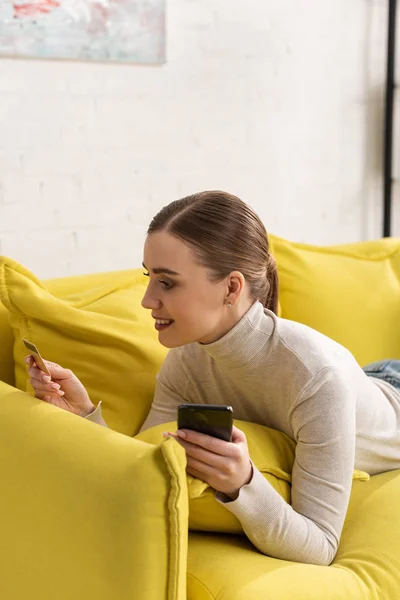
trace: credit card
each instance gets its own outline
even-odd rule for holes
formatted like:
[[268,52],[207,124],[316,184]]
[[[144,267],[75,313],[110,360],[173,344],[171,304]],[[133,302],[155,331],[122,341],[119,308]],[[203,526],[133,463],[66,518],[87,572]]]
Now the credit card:
[[33,357],[37,367],[51,377],[51,375],[44,362],[36,346],[31,342],[25,339],[22,339],[23,342],[25,346]]

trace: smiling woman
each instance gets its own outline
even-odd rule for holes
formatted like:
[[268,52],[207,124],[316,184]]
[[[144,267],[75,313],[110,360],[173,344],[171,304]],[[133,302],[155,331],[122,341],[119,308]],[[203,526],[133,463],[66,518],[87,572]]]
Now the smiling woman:
[[[348,506],[354,469],[375,473],[400,468],[400,361],[388,361],[362,369],[347,349],[308,326],[277,317],[278,279],[275,262],[269,251],[268,240],[264,226],[252,209],[238,198],[219,190],[195,194],[171,203],[162,209],[150,224],[144,248],[144,265],[150,280],[141,304],[152,312],[160,342],[170,350],[157,376],[155,393],[151,409],[142,429],[175,420],[178,406],[183,403],[231,405],[236,419],[260,424],[283,432],[296,442],[296,450],[292,473],[291,505],[282,498],[251,461],[245,434],[233,427],[231,443],[185,429],[173,435],[186,450],[188,472],[214,488],[217,500],[239,520],[247,536],[260,551],[277,558],[321,565],[330,565],[336,554]],[[79,393],[87,401],[73,374],[69,373],[63,388],[69,397]],[[105,426],[100,405],[85,418]],[[40,384],[39,398],[47,385]]]
[[268,241],[264,225],[249,207],[233,195],[215,191],[197,194],[172,203],[160,211],[150,224],[144,248],[144,265],[150,277],[150,283],[142,302],[143,307],[151,309],[154,319],[168,320],[167,324],[156,325],[161,343],[170,348],[194,342],[210,343],[225,335],[248,310],[255,300],[259,300],[269,308],[276,312],[278,292],[278,279],[274,261],[268,251]]
[[[164,346],[171,348],[195,342],[210,343],[225,334],[248,309],[252,303],[248,290],[239,298],[234,310],[227,310],[228,301],[233,305],[233,297],[246,286],[242,272],[233,272],[220,281],[214,281],[211,272],[197,261],[191,249],[186,243],[167,231],[160,231],[148,235],[144,249],[144,260],[150,279],[148,287],[142,302],[143,307],[151,310],[156,323],[156,328],[159,332],[159,340]],[[161,261],[168,266],[160,267]]]

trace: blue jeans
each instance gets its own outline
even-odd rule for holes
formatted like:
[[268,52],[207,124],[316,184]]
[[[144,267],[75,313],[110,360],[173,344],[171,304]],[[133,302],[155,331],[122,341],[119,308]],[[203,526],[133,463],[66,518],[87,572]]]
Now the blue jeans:
[[379,378],[389,383],[395,388],[400,391],[400,360],[388,359],[372,363],[362,368],[368,376]]

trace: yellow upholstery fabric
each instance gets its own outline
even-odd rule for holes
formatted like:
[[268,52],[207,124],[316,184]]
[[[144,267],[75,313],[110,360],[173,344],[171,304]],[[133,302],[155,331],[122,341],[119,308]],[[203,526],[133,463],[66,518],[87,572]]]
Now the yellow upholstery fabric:
[[[279,494],[289,503],[291,502],[291,475],[295,452],[295,442],[284,433],[265,426],[247,422],[235,420],[235,425],[245,433],[249,449],[250,456],[254,464]],[[189,526],[191,530],[231,533],[243,533],[242,527],[238,519],[220,503],[215,499],[214,490],[200,480],[188,475],[187,479],[189,502]],[[171,422],[153,427],[138,434],[135,438],[152,444],[158,444],[164,431],[176,431],[177,422]],[[361,471],[354,470],[353,479],[364,481],[368,481],[369,475]]]
[[0,381],[0,456],[1,506],[0,597],[9,600],[70,600],[74,599],[119,600],[186,600],[185,580],[187,549],[187,495],[184,450],[172,439],[153,446],[99,426],[29,396]]
[[[23,336],[35,343],[44,357],[72,370],[81,380],[87,389],[94,404],[102,399],[104,417],[109,426],[116,431],[132,436],[138,431],[148,412],[153,398],[155,376],[166,354],[166,349],[159,344],[150,313],[140,306],[147,282],[140,269],[112,274],[96,275],[90,288],[79,289],[79,282],[83,281],[82,277],[77,278],[77,289],[70,280],[71,292],[63,288],[62,283],[58,284],[59,292],[64,293],[62,298],[56,297],[31,273],[13,260],[3,257],[0,261],[0,298],[8,310],[15,338],[14,353],[16,386],[24,391],[30,389],[24,357],[27,353],[22,341]],[[52,288],[57,290],[57,281]]]
[[[190,532],[188,562],[186,562],[189,487],[191,528],[218,528],[238,532],[236,519],[214,500],[213,492],[198,480],[186,477],[184,452],[174,440],[162,442],[161,431],[175,429],[175,423],[148,430],[134,439],[104,428],[39,401],[4,383],[0,383],[0,459],[1,502],[0,597],[9,600],[67,600],[83,598],[101,600],[261,600],[397,600],[400,596],[400,470],[373,476],[368,482],[355,481],[338,553],[331,567],[324,567],[288,562],[261,555],[244,536]],[[154,387],[154,377],[165,351],[159,346],[149,314],[139,306],[146,283],[139,270],[61,279],[43,283],[8,258],[0,263],[0,291],[10,316],[16,338],[15,349],[17,380],[25,388],[26,376],[20,334],[30,336],[46,357],[73,369],[89,389],[94,402],[105,401],[105,415],[112,427],[130,435],[136,432],[148,411]],[[398,283],[397,240],[381,241],[384,248],[372,257],[354,258],[354,247],[342,252],[325,252],[273,238],[283,292],[283,316],[291,319],[290,310],[298,311],[298,320],[313,319],[313,312],[320,310],[315,328],[343,335],[361,363],[386,356],[386,341],[391,344],[387,356],[395,356],[398,320],[393,295]],[[286,435],[260,426],[237,422],[247,435],[252,458],[283,497],[290,498],[290,476],[294,445]],[[350,291],[355,295],[345,304],[341,298]],[[369,286],[367,280],[370,266],[373,272]],[[314,257],[318,276],[312,274]],[[348,332],[339,319],[344,315]],[[387,310],[388,323],[381,319]]]
[[188,600],[257,600],[261,599],[286,600],[393,600],[399,599],[400,579],[400,521],[399,516],[400,470],[373,476],[368,483],[354,482],[349,508],[337,556],[332,564],[326,567],[290,562],[265,556],[258,552],[245,537],[191,533],[189,540],[188,571]]
[[304,323],[332,338],[346,347],[352,352],[361,366],[377,360],[392,358],[400,359],[400,239],[390,238],[367,242],[323,247],[291,242],[269,234],[271,250],[277,261],[280,281],[280,295],[281,317]]
[[13,352],[12,352],[14,339],[12,330],[8,320],[8,312],[0,301],[0,381],[4,381],[12,385],[15,384]]

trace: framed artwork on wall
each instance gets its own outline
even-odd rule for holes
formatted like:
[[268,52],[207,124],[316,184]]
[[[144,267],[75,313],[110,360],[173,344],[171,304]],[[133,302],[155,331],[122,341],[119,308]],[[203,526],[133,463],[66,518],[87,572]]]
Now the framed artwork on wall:
[[165,0],[0,0],[0,55],[8,57],[91,60],[95,61],[152,64],[161,64],[165,62]]

